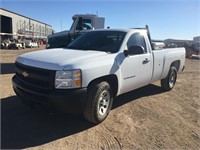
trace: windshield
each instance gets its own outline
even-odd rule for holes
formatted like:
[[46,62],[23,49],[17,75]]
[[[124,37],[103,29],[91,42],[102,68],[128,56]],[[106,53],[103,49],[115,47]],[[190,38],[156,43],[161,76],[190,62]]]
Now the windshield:
[[107,52],[114,53],[118,52],[122,42],[125,36],[126,32],[118,31],[91,31],[93,32],[88,32],[82,35],[74,41],[72,43],[71,42],[67,48],[71,49],[88,50],[102,51]]

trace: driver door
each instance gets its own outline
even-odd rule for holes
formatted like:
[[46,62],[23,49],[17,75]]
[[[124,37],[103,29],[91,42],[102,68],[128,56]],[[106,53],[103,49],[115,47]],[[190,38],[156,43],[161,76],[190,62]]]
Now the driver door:
[[125,50],[132,46],[142,46],[144,49],[144,53],[142,54],[138,54],[126,56],[125,57],[122,64],[121,63],[122,81],[122,86],[121,93],[125,93],[127,92],[146,85],[150,83],[152,72],[152,64],[153,66],[152,55],[147,50],[146,42],[145,41],[144,36],[139,33],[135,33],[131,35],[127,43]]

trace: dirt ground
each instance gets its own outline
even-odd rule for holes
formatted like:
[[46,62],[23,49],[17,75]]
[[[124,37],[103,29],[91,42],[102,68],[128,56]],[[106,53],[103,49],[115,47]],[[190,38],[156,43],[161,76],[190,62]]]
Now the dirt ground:
[[114,101],[113,107],[107,119],[99,125],[93,125],[83,119],[82,115],[74,114],[65,114],[56,112],[52,113],[48,110],[42,107],[37,107],[32,110],[23,105],[14,93],[12,88],[11,79],[14,74],[14,62],[17,56],[24,53],[38,49],[26,49],[24,50],[0,50],[0,61],[1,65],[0,86],[1,110],[1,149],[52,149],[56,150],[65,149],[83,149],[87,150],[124,149],[153,149],[179,149],[177,150],[188,149],[195,150],[200,149],[200,60],[194,57],[191,59],[186,59],[186,68],[183,72],[179,74],[175,88],[169,92],[164,92],[160,87],[160,83],[158,82],[120,96]]

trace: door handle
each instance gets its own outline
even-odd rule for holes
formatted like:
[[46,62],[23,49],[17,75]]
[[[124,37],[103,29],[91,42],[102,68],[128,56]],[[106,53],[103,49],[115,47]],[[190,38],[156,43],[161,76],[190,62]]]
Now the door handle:
[[148,63],[150,60],[146,58],[143,62],[143,64]]

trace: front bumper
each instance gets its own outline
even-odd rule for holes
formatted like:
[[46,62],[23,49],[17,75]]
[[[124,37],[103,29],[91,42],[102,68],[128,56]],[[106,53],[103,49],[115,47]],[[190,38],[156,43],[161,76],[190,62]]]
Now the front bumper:
[[12,79],[13,88],[15,92],[20,98],[25,100],[28,101],[32,101],[36,103],[38,103],[50,105],[56,108],[66,112],[82,112],[84,103],[86,99],[87,92],[87,88],[74,89],[60,90],[54,89],[56,90],[45,92],[39,92],[28,88],[23,86],[23,83],[18,80],[16,76],[15,75]]

